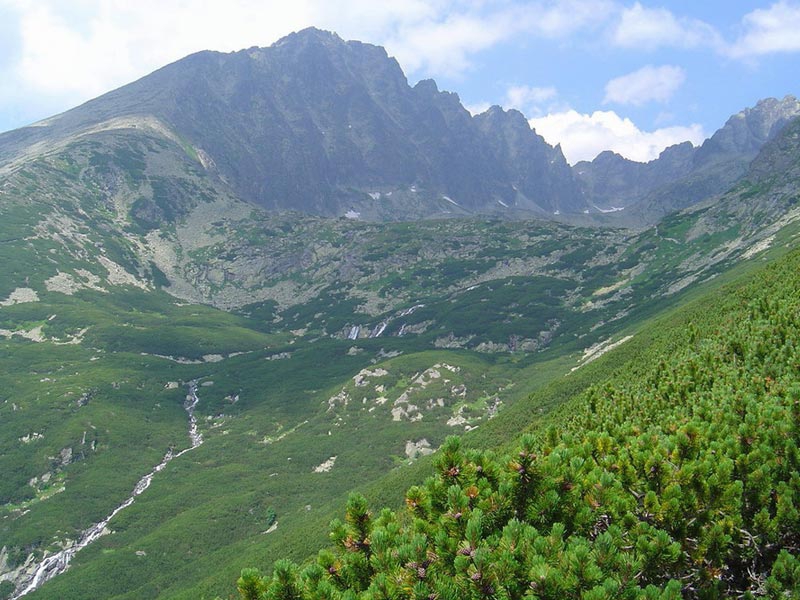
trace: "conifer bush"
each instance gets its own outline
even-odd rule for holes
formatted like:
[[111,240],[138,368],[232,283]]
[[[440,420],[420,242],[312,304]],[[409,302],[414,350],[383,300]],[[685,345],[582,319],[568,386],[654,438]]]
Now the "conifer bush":
[[691,326],[667,333],[643,357],[577,397],[548,430],[520,437],[517,451],[509,456],[465,448],[458,437],[449,437],[435,455],[433,477],[407,491],[404,510],[371,512],[364,497],[351,494],[343,520],[331,523],[331,548],[321,551],[315,561],[302,568],[280,560],[269,577],[247,568],[238,583],[242,596],[249,600],[499,600],[738,598],[800,598],[800,292],[800,256],[796,253],[727,295],[715,310],[695,311]]

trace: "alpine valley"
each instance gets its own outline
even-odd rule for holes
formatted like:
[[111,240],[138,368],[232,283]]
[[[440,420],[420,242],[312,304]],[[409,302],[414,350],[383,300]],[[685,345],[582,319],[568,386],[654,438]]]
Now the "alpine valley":
[[[790,96],[765,100],[733,116],[699,148],[685,142],[644,165],[609,152],[571,167],[518,111],[493,107],[475,117],[430,79],[409,85],[399,65],[381,48],[310,28],[267,46],[230,53],[200,52],[49,120],[0,135],[0,598],[117,599],[236,597],[236,583],[244,567],[270,572],[279,558],[310,565],[302,574],[285,560],[270,578],[248,569],[239,582],[244,597],[269,598],[646,598],[789,597],[798,584],[800,101]],[[513,474],[536,467],[541,485],[528,504],[498,472],[511,463],[494,455],[514,452]],[[702,498],[697,482],[729,478],[715,488],[733,508],[697,502],[681,514],[679,497]],[[627,470],[615,448],[662,449]],[[681,469],[703,453],[737,452],[704,470]],[[633,553],[630,564],[600,560],[600,543]],[[528,558],[489,559],[492,543],[513,552],[529,543]],[[581,470],[590,457],[612,474],[595,480]],[[356,489],[381,519],[370,536],[362,497],[347,495]],[[526,515],[539,534],[509,543]],[[606,575],[569,575],[569,564],[593,564]],[[525,582],[518,590],[508,561],[525,565]],[[439,568],[450,582],[436,588],[426,573]],[[438,541],[436,550],[417,551],[419,536]],[[773,473],[753,470],[780,456]],[[613,487],[631,506],[610,501]],[[500,517],[505,496],[513,523]],[[786,424],[772,439],[766,424]],[[347,508],[347,523],[327,524]],[[344,558],[319,550],[338,545]],[[376,552],[356,563],[371,542]]]

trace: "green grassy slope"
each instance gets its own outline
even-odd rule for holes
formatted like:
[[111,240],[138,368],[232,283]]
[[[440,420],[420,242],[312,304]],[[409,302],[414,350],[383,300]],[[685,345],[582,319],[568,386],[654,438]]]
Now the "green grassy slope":
[[[468,450],[454,437],[441,448],[433,462],[435,476],[407,491],[405,511],[370,511],[356,495],[348,501],[346,519],[331,525],[333,548],[302,570],[283,560],[276,563],[273,576],[262,579],[251,569],[238,582],[245,598],[337,598],[341,597],[386,598],[630,598],[795,597],[800,584],[798,505],[800,501],[800,357],[796,343],[800,333],[800,253],[795,252],[739,284],[723,288],[669,317],[646,334],[647,341],[636,349],[624,365],[563,404],[549,420],[549,427],[535,426],[510,455]],[[548,393],[570,385],[559,381]]]
[[[420,479],[429,458],[405,467],[404,442],[425,438],[436,448],[453,429],[444,423],[463,406],[479,415],[495,394],[505,402],[496,418],[473,423],[480,426],[464,439],[471,446],[488,448],[510,443],[523,427],[536,430],[553,421],[552,410],[607,375],[608,370],[676,337],[687,317],[680,312],[654,331],[643,327],[653,308],[637,320],[625,321],[634,337],[620,348],[564,377],[578,362],[578,355],[553,350],[534,356],[517,355],[492,357],[460,350],[416,351],[408,339],[276,343],[273,347],[213,363],[180,366],[215,383],[200,390],[202,413],[214,417],[205,428],[207,443],[169,466],[163,478],[157,478],[150,491],[112,524],[114,532],[77,556],[74,567],[31,597],[79,597],[88,592],[99,597],[210,597],[223,592],[242,565],[261,563],[286,555],[301,559],[326,542],[326,525],[351,489],[360,486],[378,501],[399,502],[402,490]],[[448,390],[463,385],[468,389],[465,397],[448,395],[444,407],[424,408],[422,421],[391,421],[392,402],[375,404],[381,393],[393,400],[408,390],[411,404],[445,396]],[[437,364],[461,369],[457,373],[438,366],[441,378],[422,377],[428,386],[415,392],[412,381]],[[313,473],[313,469],[332,456],[338,456],[331,473]],[[717,295],[693,309],[700,316],[719,304]],[[278,530],[264,535],[270,509],[277,513]],[[133,572],[130,580],[108,580],[108,572]],[[365,368],[368,385],[359,386],[354,379]],[[724,275],[705,284],[708,289],[720,287]],[[380,359],[381,354],[403,350],[404,355]],[[787,249],[777,244],[772,251],[776,256]],[[287,352],[291,358],[263,360]],[[234,405],[225,397],[240,396]],[[364,350],[350,356],[352,346]],[[680,302],[680,294],[669,299]]]

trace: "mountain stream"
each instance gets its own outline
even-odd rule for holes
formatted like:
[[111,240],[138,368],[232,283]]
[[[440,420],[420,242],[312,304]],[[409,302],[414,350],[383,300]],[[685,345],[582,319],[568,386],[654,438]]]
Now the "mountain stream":
[[120,504],[105,518],[84,531],[76,543],[52,555],[46,556],[33,568],[33,573],[17,586],[18,590],[9,600],[15,600],[37,589],[46,582],[56,576],[66,571],[72,558],[81,550],[107,533],[107,527],[110,521],[120,512],[134,503],[136,497],[143,493],[150,485],[154,475],[163,470],[170,461],[201,445],[204,441],[198,430],[198,426],[194,411],[200,399],[197,393],[197,381],[192,381],[189,385],[189,389],[184,406],[189,418],[189,434],[191,445],[178,453],[173,453],[172,449],[168,450],[163,459],[148,473],[139,480],[128,498]]

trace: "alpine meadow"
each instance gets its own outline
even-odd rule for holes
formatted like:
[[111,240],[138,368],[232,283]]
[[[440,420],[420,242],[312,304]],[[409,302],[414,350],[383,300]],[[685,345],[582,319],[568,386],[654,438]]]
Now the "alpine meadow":
[[56,116],[0,135],[0,600],[157,599],[331,600],[800,599],[800,101],[792,95],[762,99],[734,114],[703,142],[670,145],[646,163],[609,151],[571,165],[561,145],[549,143],[520,111],[494,106],[473,113],[430,78],[412,84],[385,48],[309,27],[265,46],[230,52],[200,51]]

